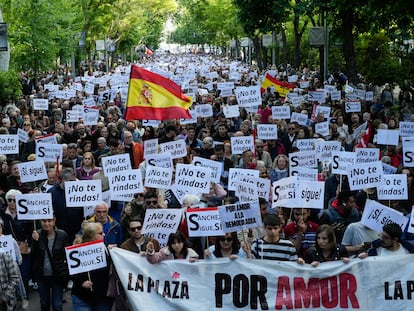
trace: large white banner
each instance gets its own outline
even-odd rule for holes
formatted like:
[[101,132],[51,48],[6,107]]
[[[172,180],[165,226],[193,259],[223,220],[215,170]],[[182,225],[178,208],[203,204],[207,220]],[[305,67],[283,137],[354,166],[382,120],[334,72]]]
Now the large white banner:
[[118,248],[112,248],[110,253],[122,285],[133,310],[137,311],[152,310],[250,310],[370,310],[374,311],[411,310],[412,306],[411,298],[413,285],[412,275],[406,271],[414,271],[413,255],[385,256],[369,257],[363,260],[353,258],[347,265],[341,261],[325,262],[314,268],[307,264],[302,266],[294,262],[285,262],[266,260],[254,260],[244,259],[230,260],[226,258],[203,260],[193,263],[183,260],[168,260],[154,265],[147,262],[146,258],[138,256],[132,252]]

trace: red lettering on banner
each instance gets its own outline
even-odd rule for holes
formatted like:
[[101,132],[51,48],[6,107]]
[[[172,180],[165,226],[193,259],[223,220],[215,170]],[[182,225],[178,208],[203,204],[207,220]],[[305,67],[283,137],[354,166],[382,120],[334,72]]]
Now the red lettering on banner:
[[[319,308],[322,304],[324,308],[330,309],[338,307],[338,303],[341,308],[359,308],[359,303],[356,295],[357,285],[356,279],[352,274],[346,273],[338,274],[340,275],[321,279],[315,278],[311,278],[306,282],[304,278],[297,277],[293,278],[293,284],[291,285],[289,277],[283,276],[278,278],[275,309],[280,310],[284,308],[289,309],[315,308]],[[292,286],[293,286],[293,294],[294,300],[292,297]]]

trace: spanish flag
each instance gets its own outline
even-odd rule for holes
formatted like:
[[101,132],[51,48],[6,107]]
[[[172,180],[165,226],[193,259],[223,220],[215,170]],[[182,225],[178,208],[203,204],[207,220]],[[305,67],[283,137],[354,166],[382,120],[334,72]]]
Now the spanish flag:
[[295,84],[293,83],[289,83],[281,81],[273,77],[269,74],[267,73],[262,83],[261,88],[261,93],[265,92],[266,88],[270,87],[274,87],[275,91],[279,93],[280,97],[285,98],[286,96],[290,91],[291,90],[295,88]]
[[192,103],[192,99],[184,95],[181,90],[181,87],[172,81],[164,77],[134,65],[132,65],[131,69],[126,107],[126,112],[125,119],[128,120],[163,120],[181,118],[192,118],[188,110]]

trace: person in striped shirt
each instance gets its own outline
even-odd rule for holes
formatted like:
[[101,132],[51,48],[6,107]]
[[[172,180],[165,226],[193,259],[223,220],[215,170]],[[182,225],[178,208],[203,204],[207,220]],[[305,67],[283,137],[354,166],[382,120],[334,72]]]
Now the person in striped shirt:
[[297,255],[296,250],[294,245],[291,241],[280,238],[280,234],[283,229],[281,225],[280,219],[277,215],[271,214],[267,214],[263,219],[263,225],[266,232],[265,236],[257,239],[252,242],[251,246],[251,250],[254,258],[259,259],[263,259],[285,261],[297,261]]

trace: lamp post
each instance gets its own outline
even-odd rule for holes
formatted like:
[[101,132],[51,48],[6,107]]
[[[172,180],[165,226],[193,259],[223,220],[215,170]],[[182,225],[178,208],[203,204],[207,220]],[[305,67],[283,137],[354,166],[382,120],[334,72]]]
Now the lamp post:
[[7,28],[7,24],[3,22],[2,12],[0,8],[0,71],[4,71],[4,72],[8,71],[9,67],[10,59],[10,50],[8,40]]

